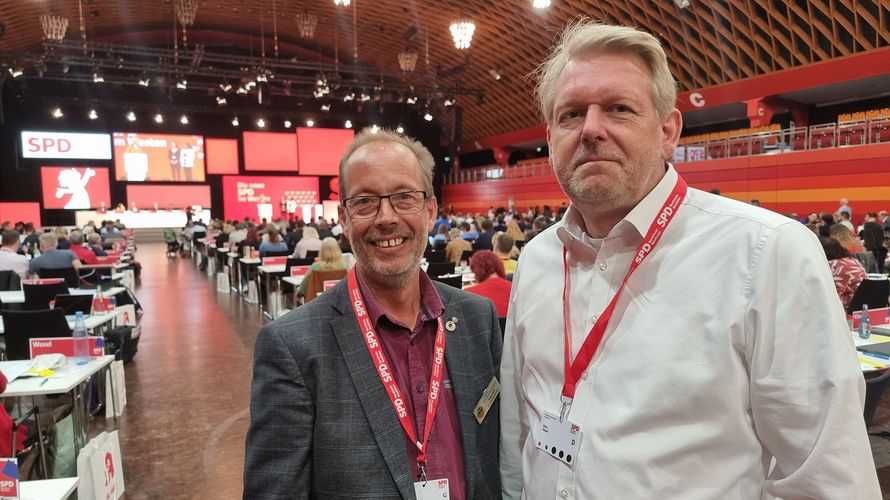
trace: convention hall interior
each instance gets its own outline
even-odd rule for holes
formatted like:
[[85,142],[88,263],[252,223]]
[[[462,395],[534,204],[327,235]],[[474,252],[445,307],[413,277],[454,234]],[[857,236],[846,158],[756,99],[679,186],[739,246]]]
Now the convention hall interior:
[[[564,215],[568,201],[549,162],[547,129],[534,100],[534,73],[565,26],[582,19],[639,27],[660,40],[677,86],[683,129],[672,163],[691,187],[771,210],[826,232],[845,218],[854,230],[845,234],[868,277],[844,300],[852,338],[867,313],[876,343],[888,322],[890,211],[890,0],[443,0],[435,2],[384,0],[0,0],[0,222],[21,237],[11,250],[36,260],[46,236],[79,249],[77,267],[20,276],[0,269],[5,417],[0,445],[15,464],[23,498],[83,498],[103,480],[114,487],[109,499],[241,498],[255,340],[261,327],[314,299],[338,281],[306,274],[327,237],[339,241],[346,268],[355,262],[338,220],[340,158],[358,131],[386,129],[418,139],[434,155],[434,195],[450,229],[430,234],[424,268],[431,278],[465,289],[481,281],[471,267],[475,235],[494,228],[514,243],[502,259],[513,266],[526,241]],[[858,353],[866,386],[864,417],[884,498],[890,498],[890,358]],[[68,382],[49,375],[75,357],[81,327],[92,341],[87,373]],[[883,227],[876,249],[861,238],[866,223]],[[270,237],[287,245],[286,251],[258,251]],[[104,448],[117,468],[102,467]],[[466,246],[446,251],[454,238]]]

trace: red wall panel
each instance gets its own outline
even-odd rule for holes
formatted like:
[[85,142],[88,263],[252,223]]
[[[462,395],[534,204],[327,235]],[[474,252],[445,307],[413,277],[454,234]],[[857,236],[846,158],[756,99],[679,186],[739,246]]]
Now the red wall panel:
[[127,192],[128,207],[135,203],[138,209],[152,209],[157,202],[158,209],[181,209],[187,206],[198,205],[208,209],[211,205],[210,186],[204,185],[127,185]]
[[297,138],[295,133],[249,132],[243,132],[244,160],[245,170],[264,171],[276,171],[299,172],[299,167],[297,149]]
[[19,221],[27,223],[32,222],[37,227],[41,226],[40,207],[39,202],[0,202],[0,222],[5,221],[9,221],[13,224]]
[[205,146],[207,157],[207,174],[239,174],[238,139],[219,139],[207,138],[205,142]]

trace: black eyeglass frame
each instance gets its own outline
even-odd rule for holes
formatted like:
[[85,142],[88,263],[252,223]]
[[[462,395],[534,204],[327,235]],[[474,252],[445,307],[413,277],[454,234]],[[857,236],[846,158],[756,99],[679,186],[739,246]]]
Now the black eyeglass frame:
[[[395,212],[401,215],[409,215],[421,212],[430,196],[426,191],[420,190],[412,190],[408,191],[402,191],[385,195],[364,195],[356,196],[341,200],[341,204],[351,219],[370,219],[377,216],[382,205],[383,199],[387,199]],[[408,194],[413,194],[420,193],[423,197],[416,210],[406,212],[396,207],[391,198],[393,196]],[[357,199],[377,199],[376,209],[373,214],[365,216],[355,216],[350,208],[347,204],[350,201]]]

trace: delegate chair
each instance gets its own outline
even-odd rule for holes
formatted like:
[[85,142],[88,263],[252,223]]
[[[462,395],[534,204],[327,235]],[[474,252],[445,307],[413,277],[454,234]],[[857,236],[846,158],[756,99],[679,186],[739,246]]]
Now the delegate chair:
[[340,280],[346,276],[348,270],[342,269],[336,270],[314,270],[306,276],[306,291],[304,301],[307,303],[315,298],[318,294],[323,292],[324,288],[324,282],[327,281]]
[[866,378],[866,395],[864,407],[864,416],[866,428],[871,427],[875,413],[887,384],[890,379],[890,369],[885,369],[883,372],[879,371],[865,374]]
[[462,252],[460,259],[461,262],[465,262],[469,263],[470,259],[475,252],[475,250],[466,250]]
[[23,310],[33,310],[48,309],[50,301],[55,299],[56,295],[69,293],[66,283],[40,284],[26,284],[23,285],[24,297],[24,303],[22,307]]
[[39,270],[38,274],[41,279],[62,278],[65,280],[67,287],[72,288],[77,288],[80,284],[80,277],[77,269],[73,267],[69,267],[65,268],[44,268]]
[[317,259],[319,255],[319,251],[317,250],[307,250],[305,259],[309,259],[313,262]]
[[93,295],[80,295],[60,294],[55,297],[54,308],[62,309],[65,315],[75,315],[77,311],[82,312],[85,316],[91,314],[93,298]]
[[8,360],[25,360],[30,358],[29,339],[34,338],[57,337],[72,337],[72,332],[61,309],[43,309],[41,310],[17,311],[3,311],[2,315],[4,323],[6,346],[6,356]]
[[0,291],[16,291],[21,289],[21,281],[20,277],[16,272],[9,270],[0,271]]
[[455,264],[452,262],[447,263],[443,262],[433,262],[429,262],[426,272],[428,276],[432,277],[432,278],[444,275],[453,274],[455,270]]
[[847,313],[850,314],[855,311],[860,311],[863,305],[867,305],[871,309],[888,307],[888,297],[890,297],[890,280],[885,279],[875,280],[867,279],[862,281],[853,296],[848,307]]

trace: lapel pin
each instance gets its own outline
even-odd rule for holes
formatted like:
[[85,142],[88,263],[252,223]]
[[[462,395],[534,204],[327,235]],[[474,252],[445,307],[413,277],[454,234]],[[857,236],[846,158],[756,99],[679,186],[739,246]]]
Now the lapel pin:
[[446,330],[450,332],[454,332],[456,328],[456,324],[459,320],[455,317],[452,318],[446,322],[445,326]]

